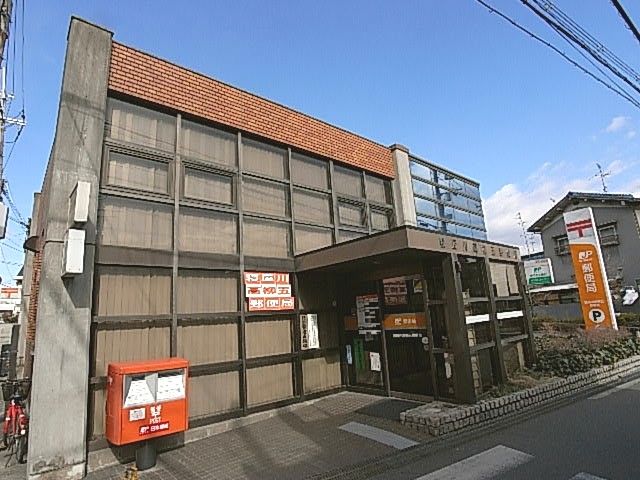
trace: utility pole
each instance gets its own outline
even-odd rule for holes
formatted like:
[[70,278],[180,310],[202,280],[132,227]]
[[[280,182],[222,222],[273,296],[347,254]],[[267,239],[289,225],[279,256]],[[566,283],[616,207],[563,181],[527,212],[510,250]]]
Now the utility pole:
[[611,172],[604,172],[600,164],[596,163],[599,173],[595,175],[591,178],[600,177],[602,184],[604,194],[605,193],[607,193],[607,187],[605,183],[605,177],[609,176]]
[[7,67],[7,56],[5,52],[8,42],[11,21],[13,9],[13,0],[2,0],[0,7],[0,116],[0,239],[5,239],[9,209],[2,199],[5,192],[4,165],[5,167],[4,151],[5,135],[7,126],[13,125],[22,127],[26,124],[23,113],[20,118],[12,118],[8,116],[7,99],[13,97],[13,95],[8,95],[6,89]]

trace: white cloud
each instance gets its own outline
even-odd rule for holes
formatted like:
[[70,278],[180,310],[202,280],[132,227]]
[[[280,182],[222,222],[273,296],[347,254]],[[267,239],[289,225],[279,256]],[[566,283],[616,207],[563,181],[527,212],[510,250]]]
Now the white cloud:
[[[483,200],[486,223],[489,239],[495,241],[519,246],[522,253],[526,253],[521,227],[518,225],[517,214],[520,213],[527,229],[530,226],[570,191],[602,192],[601,179],[593,174],[597,171],[594,166],[582,163],[562,162],[554,165],[546,161],[521,182],[505,184],[494,193]],[[605,171],[611,172],[606,181],[609,192],[631,193],[637,195],[640,190],[640,182],[638,173],[639,161],[614,160],[606,165]],[[539,239],[534,238],[534,251],[542,250]]]
[[618,131],[624,127],[629,121],[631,117],[623,116],[615,116],[611,121],[607,127],[605,128],[605,132],[610,133],[614,133]]
[[626,137],[628,140],[632,139],[636,136],[637,132],[635,130],[631,130],[627,132]]

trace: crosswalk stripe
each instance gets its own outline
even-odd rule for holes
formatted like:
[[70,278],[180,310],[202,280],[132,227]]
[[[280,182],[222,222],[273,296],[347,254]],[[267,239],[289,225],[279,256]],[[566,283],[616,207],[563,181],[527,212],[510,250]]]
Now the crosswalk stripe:
[[620,385],[613,387],[598,394],[589,397],[589,400],[595,400],[599,399],[604,398],[620,390],[628,389],[636,384],[640,382],[640,379],[635,379],[630,381],[629,381]]
[[499,474],[515,468],[535,458],[529,454],[501,445],[497,446],[426,475],[420,477],[414,480],[480,480],[489,479]]
[[570,478],[572,479],[569,480],[607,480],[601,477],[589,474],[590,473],[581,472]]
[[385,430],[367,425],[356,422],[350,422],[339,427],[340,430],[346,431],[392,447],[398,449],[404,449],[418,444],[419,443]]

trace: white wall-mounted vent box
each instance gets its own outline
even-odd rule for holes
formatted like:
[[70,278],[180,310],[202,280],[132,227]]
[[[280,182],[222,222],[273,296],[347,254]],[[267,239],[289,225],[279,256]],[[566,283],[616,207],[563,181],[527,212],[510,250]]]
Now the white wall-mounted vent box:
[[62,276],[69,276],[81,274],[83,273],[85,242],[85,231],[77,229],[69,229],[64,238],[63,255]]
[[79,181],[70,196],[70,218],[73,223],[78,224],[83,224],[88,221],[89,203],[91,187],[91,183],[84,181]]
[[0,203],[0,239],[4,239],[6,235],[7,223],[9,210],[8,206],[3,203]]

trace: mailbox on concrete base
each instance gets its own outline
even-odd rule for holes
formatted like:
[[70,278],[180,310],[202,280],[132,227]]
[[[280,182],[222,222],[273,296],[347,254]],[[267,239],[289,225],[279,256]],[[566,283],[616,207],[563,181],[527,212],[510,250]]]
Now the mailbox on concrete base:
[[[118,446],[138,442],[147,441],[154,438],[184,431],[188,428],[188,361],[180,358],[170,358],[157,360],[109,364],[106,411],[106,436],[110,443]],[[155,464],[155,457],[151,466]]]

